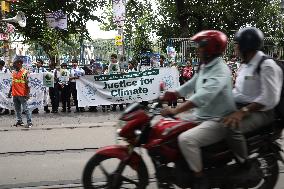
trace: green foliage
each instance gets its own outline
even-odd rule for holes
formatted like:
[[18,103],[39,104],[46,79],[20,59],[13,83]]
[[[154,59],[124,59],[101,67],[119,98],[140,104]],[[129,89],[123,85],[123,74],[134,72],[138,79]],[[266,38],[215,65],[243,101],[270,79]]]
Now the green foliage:
[[[255,26],[262,30],[265,34],[265,36],[284,37],[283,30],[284,24],[282,15],[279,6],[280,0],[267,0],[263,1],[257,0],[176,0],[157,0],[153,1],[129,0],[127,4],[127,17],[125,27],[125,35],[127,40],[134,40],[134,49],[136,57],[142,49],[151,49],[151,38],[150,34],[155,33],[164,41],[163,47],[163,51],[168,44],[167,39],[172,38],[185,37],[189,37],[202,30],[211,29],[221,30],[231,38],[232,38],[235,32],[241,28],[247,26]],[[103,24],[104,29],[115,29],[115,26],[112,21],[112,7],[110,3],[105,11],[105,17],[109,20]],[[157,10],[155,11],[153,7],[157,7]]]
[[[11,17],[15,15],[17,11],[23,11],[27,18],[27,25],[24,29],[15,24],[17,31],[23,35],[26,42],[31,43],[38,43],[43,49],[50,57],[54,56],[58,53],[59,49],[57,49],[58,45],[63,42],[68,45],[73,45],[72,39],[74,39],[74,34],[78,34],[83,35],[88,38],[89,37],[88,32],[86,28],[86,22],[89,20],[101,20],[96,16],[94,15],[94,11],[99,7],[104,6],[105,2],[104,0],[88,1],[90,0],[25,0],[15,4],[13,13],[12,13],[6,17]],[[49,28],[46,22],[45,14],[56,10],[61,10],[67,14],[68,26],[68,31],[53,29]]]
[[[151,1],[149,0],[142,1],[132,0],[128,0],[126,7],[127,12],[126,13],[126,18],[124,30],[124,33],[126,41],[125,42],[126,46],[130,47],[132,51],[134,58],[139,59],[141,52],[152,51],[152,44],[151,40],[152,36],[151,36],[155,31],[155,27],[156,27],[155,23],[156,17],[152,8]],[[110,30],[110,29],[114,30],[117,28],[113,21],[112,4],[109,4],[105,9],[104,16],[106,19],[104,23],[102,28],[106,30]],[[133,42],[135,43],[130,43]]]
[[[232,36],[238,29],[247,25],[255,26],[263,30],[266,35],[280,35],[279,30],[280,21],[282,22],[279,6],[280,1],[276,0],[271,1],[247,0],[182,0],[185,4],[184,12],[178,14],[178,8],[176,2],[180,0],[159,0],[159,10],[164,13],[163,18],[159,20],[159,30],[158,34],[162,36],[169,36],[178,37],[184,32],[184,28],[180,28],[179,20],[178,18],[184,16],[184,19],[188,22],[189,32],[187,35],[189,37],[202,30],[209,29],[214,29],[221,30],[229,36]],[[176,28],[179,28],[182,30],[176,30]]]

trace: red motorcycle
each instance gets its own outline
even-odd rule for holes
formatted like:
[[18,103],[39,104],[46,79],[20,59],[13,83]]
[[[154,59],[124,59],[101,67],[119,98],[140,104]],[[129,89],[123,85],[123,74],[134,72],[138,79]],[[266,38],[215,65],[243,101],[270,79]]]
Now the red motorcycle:
[[[83,172],[83,182],[84,188],[105,188],[109,189],[130,188],[146,189],[149,183],[149,176],[146,164],[139,153],[139,148],[144,148],[153,162],[157,188],[162,189],[167,189],[174,188],[175,185],[181,188],[190,188],[192,184],[193,173],[189,168],[177,144],[177,137],[183,132],[196,126],[192,123],[176,118],[163,118],[158,123],[151,125],[151,121],[155,116],[159,114],[161,106],[157,102],[149,111],[136,102],[127,108],[120,119],[125,124],[118,131],[118,135],[124,139],[127,145],[116,145],[104,147],[97,150],[95,155],[89,160]],[[284,124],[282,120],[277,120],[271,125],[246,135],[248,143],[248,147],[252,164],[249,170],[241,169],[231,152],[224,141],[215,144],[202,149],[204,169],[209,179],[211,188],[229,189],[240,188],[270,189],[274,188],[277,182],[279,174],[279,166],[277,162],[279,160],[283,161],[281,154],[281,146],[276,140],[280,138]]]

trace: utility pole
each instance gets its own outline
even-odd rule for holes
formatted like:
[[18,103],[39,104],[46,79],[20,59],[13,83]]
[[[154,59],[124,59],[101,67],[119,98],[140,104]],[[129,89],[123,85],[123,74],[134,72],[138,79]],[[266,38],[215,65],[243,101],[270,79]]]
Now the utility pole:
[[124,33],[123,26],[124,28],[124,23],[126,16],[126,9],[125,4],[126,6],[126,1],[124,0],[113,0],[113,9],[114,19],[113,21],[117,24],[117,28],[118,34],[115,39],[115,44],[117,47],[119,60],[122,56],[124,62],[125,54],[125,46]]
[[[7,30],[7,26],[8,25],[4,24],[1,26],[5,25],[6,26],[1,29],[3,29],[3,33],[1,34],[3,42],[4,44],[3,43],[4,55],[4,59],[5,63],[7,63],[11,66],[10,54],[9,49],[9,34],[5,31]],[[10,12],[10,6],[9,2],[3,1],[1,1],[1,19],[5,19],[6,13],[6,12]]]

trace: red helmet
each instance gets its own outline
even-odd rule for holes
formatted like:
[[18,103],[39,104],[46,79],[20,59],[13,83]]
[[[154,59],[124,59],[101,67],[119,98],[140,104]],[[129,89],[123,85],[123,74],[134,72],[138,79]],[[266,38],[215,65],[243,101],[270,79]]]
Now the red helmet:
[[223,54],[226,48],[227,44],[227,36],[223,33],[219,31],[215,30],[204,30],[206,31],[202,31],[194,35],[191,39],[193,41],[200,47],[204,47],[206,52],[207,56],[211,57],[211,56]]

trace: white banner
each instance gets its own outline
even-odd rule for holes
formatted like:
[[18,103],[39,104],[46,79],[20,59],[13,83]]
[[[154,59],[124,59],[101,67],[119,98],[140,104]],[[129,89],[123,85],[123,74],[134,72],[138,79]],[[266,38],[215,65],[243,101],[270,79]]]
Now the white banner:
[[125,0],[113,0],[113,21],[119,26],[123,26],[124,24],[126,12],[125,4],[126,4]]
[[79,107],[105,105],[127,103],[138,102],[152,100],[156,99],[160,94],[160,83],[162,82],[166,85],[166,90],[173,90],[179,87],[179,71],[175,68],[162,68],[156,69],[146,70],[142,72],[134,72],[122,74],[118,74],[95,76],[87,76],[81,77],[76,81],[77,85],[77,89],[78,101]]
[[[34,73],[30,74],[29,82],[30,90],[30,98],[28,102],[28,108],[32,110],[36,108],[39,108],[43,106],[48,103],[47,102],[49,97],[47,88],[43,85],[43,75],[42,73],[36,74],[37,73]],[[12,98],[7,98],[11,86],[12,80],[12,75],[10,74],[4,73],[0,73],[0,107],[3,108],[10,109],[14,109],[14,105],[13,100]]]
[[52,28],[59,29],[67,30],[67,15],[65,14],[61,11],[56,11],[52,13],[45,13],[46,17],[46,19],[48,26]]

